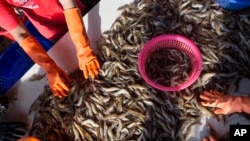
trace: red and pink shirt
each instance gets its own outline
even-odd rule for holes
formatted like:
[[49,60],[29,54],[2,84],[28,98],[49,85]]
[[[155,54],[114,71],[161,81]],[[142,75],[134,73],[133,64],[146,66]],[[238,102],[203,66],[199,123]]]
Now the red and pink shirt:
[[[20,22],[19,18],[18,17],[14,11],[13,7],[17,7],[23,10],[24,13],[30,21],[43,36],[48,39],[56,41],[57,40],[61,37],[68,31],[67,26],[64,15],[62,6],[59,1],[60,0],[0,0],[0,27],[1,27],[7,31],[15,28]],[[82,10],[84,9],[84,5],[79,1],[81,0],[76,0],[78,7]]]

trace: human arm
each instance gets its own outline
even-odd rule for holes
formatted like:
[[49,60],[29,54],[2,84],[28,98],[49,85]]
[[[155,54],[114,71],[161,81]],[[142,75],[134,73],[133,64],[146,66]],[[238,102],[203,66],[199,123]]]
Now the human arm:
[[203,100],[201,103],[201,105],[208,107],[212,107],[216,108],[215,113],[216,114],[229,114],[237,112],[241,112],[250,113],[250,97],[244,96],[236,96],[228,95],[215,91],[204,91],[200,96],[201,100]]
[[48,55],[39,42],[33,37],[31,35],[24,25],[21,22],[10,5],[4,1],[0,1],[0,26],[9,32],[19,44],[22,48],[32,60],[44,69],[46,73],[50,87],[54,95],[60,97],[60,98],[66,96],[69,90],[68,86],[66,84],[69,80],[69,79],[65,72],[60,69],[55,63]]
[[76,1],[74,0],[59,0],[64,10],[71,9],[72,8],[76,8],[77,6]]
[[211,135],[208,136],[203,138],[202,141],[216,141],[215,137]]
[[20,19],[19,18],[12,7],[5,1],[0,1],[0,26],[3,31],[1,32],[3,33],[9,37],[13,40],[15,40],[10,33],[10,31],[15,35],[16,39],[21,40],[23,36],[26,36],[27,34],[27,32],[24,27],[21,23]]
[[64,10],[64,13],[69,32],[69,33],[74,44],[76,48],[79,67],[83,72],[83,74],[86,80],[89,76],[90,75],[93,79],[98,74],[100,67],[100,65],[95,54],[90,46],[90,43],[88,37],[86,33],[85,28],[80,10],[77,7],[75,0],[59,0]]

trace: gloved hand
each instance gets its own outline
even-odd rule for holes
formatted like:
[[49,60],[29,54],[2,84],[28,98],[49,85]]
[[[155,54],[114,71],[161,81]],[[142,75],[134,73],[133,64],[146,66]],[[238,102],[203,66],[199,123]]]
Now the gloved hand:
[[77,56],[79,64],[79,68],[83,71],[83,76],[84,74],[85,79],[87,79],[89,75],[93,78],[99,73],[100,65],[93,51],[90,47],[90,44],[87,36],[86,33],[84,25],[80,11],[78,8],[71,8],[73,9],[68,9],[64,11],[64,13],[70,36],[76,48],[77,52]]
[[209,137],[205,137],[201,140],[204,141],[216,141],[215,137],[211,135],[207,136]]
[[217,109],[213,112],[216,114],[230,114],[236,112],[242,112],[242,105],[241,98],[239,97],[234,96],[230,95],[226,95],[222,93],[215,91],[209,90],[211,91],[204,91],[199,97],[204,101],[200,103],[202,104],[201,105],[210,107],[214,107]]
[[44,69],[46,73],[50,87],[54,95],[60,98],[67,96],[67,95],[69,91],[69,87],[65,84],[70,81],[70,79],[64,71],[59,68],[42,47],[35,38],[34,38],[30,36],[26,38],[19,43],[20,45],[23,49],[29,56],[32,60]]
[[39,139],[32,137],[24,137],[22,138],[16,141],[41,141]]
[[25,126],[27,126],[23,123],[17,122],[0,122],[0,140],[3,141],[15,141],[20,138],[26,134],[26,130]]

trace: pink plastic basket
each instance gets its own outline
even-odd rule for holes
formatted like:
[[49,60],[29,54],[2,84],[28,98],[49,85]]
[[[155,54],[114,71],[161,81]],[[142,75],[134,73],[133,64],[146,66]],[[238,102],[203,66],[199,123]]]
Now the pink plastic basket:
[[[142,77],[148,84],[157,89],[164,91],[177,91],[182,90],[186,88],[195,82],[199,76],[202,68],[202,59],[200,51],[194,43],[185,37],[179,35],[169,34],[165,34],[160,36],[155,37],[146,43],[142,49],[139,55],[138,62],[139,71]],[[146,63],[148,58],[150,54],[156,50],[160,49],[162,48],[175,48],[187,54],[190,59],[192,67],[192,69],[189,78],[183,83],[179,85],[174,87],[170,87],[166,86],[156,83],[149,78],[146,74]]]

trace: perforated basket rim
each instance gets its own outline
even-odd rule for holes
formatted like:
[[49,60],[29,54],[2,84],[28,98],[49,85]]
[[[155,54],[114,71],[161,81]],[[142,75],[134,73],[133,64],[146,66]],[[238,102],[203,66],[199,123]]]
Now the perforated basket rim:
[[232,11],[237,10],[235,11],[239,10],[243,10],[249,7],[250,7],[250,1],[247,2],[247,1],[242,2],[244,1],[232,0],[216,0],[217,3],[223,8],[229,10],[234,10]]
[[240,0],[216,0],[216,2],[218,2],[220,4],[234,4],[245,5],[249,5],[250,3],[249,1],[246,1],[242,0],[244,1]]
[[[142,77],[148,84],[157,89],[164,91],[177,91],[182,90],[188,87],[194,83],[198,78],[202,69],[202,57],[200,52],[198,48],[194,43],[194,42],[183,36],[174,34],[165,34],[153,38],[147,42],[141,50],[139,54],[138,63],[138,68],[140,73]],[[145,54],[149,48],[151,48],[154,44],[165,40],[169,40],[178,41],[186,44],[192,51],[196,57],[197,58],[190,58],[189,54],[188,56],[189,58],[194,61],[196,65],[192,67],[192,72],[189,78],[184,83],[174,87],[163,86],[163,85],[156,83],[149,78],[146,74],[144,67],[145,67],[145,62],[143,62],[145,55]]]

